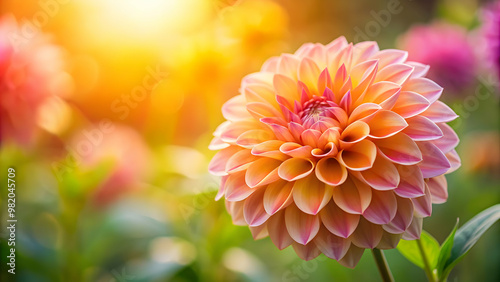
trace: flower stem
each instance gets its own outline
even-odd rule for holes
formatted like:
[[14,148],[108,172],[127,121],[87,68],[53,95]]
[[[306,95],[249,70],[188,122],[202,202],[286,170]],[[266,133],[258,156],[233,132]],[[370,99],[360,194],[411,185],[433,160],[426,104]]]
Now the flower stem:
[[394,282],[394,279],[390,270],[387,262],[383,253],[380,249],[375,248],[371,250],[381,276],[383,281],[386,282]]
[[416,241],[421,255],[424,263],[424,270],[426,274],[429,281],[431,282],[435,282],[436,280],[434,277],[433,273],[431,268],[426,254],[423,247],[420,239],[417,239]]

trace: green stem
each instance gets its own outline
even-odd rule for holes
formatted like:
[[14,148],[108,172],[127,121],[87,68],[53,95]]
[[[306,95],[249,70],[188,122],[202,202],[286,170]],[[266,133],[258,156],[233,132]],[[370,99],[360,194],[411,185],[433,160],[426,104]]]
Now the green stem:
[[383,281],[386,282],[394,282],[394,279],[390,270],[387,262],[383,253],[380,249],[375,248],[371,250],[381,276]]
[[420,239],[417,239],[416,241],[421,255],[424,263],[424,270],[426,274],[429,281],[431,282],[435,282],[436,280],[434,277],[433,273],[431,268],[426,254],[423,247]]

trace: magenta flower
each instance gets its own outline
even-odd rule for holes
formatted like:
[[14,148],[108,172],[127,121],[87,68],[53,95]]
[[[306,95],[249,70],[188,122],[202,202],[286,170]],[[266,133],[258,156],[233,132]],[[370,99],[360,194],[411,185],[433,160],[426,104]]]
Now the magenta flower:
[[475,58],[473,49],[468,40],[467,31],[463,28],[459,26],[442,22],[435,22],[428,25],[415,25],[405,34],[399,40],[399,48],[408,51],[408,60],[415,61],[431,66],[427,77],[434,80],[446,89],[455,93],[459,93],[465,88],[469,87],[474,80],[475,72]]

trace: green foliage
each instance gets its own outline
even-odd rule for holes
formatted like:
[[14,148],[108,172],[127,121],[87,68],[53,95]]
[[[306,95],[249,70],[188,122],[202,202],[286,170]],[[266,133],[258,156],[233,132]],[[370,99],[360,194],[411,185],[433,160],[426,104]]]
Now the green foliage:
[[[448,237],[440,247],[436,239],[427,232],[423,231],[420,239],[411,241],[401,241],[397,248],[399,252],[411,262],[431,274],[432,278],[438,281],[445,281],[453,268],[466,254],[475,244],[479,239],[494,223],[500,219],[500,203],[483,211],[470,220],[457,230],[458,225],[458,221]],[[427,259],[428,267],[425,264]],[[418,244],[420,241],[421,249]]]
[[[425,266],[424,260],[420,251],[416,240],[406,241],[408,240],[404,240],[399,243],[397,248],[399,252],[414,264],[423,269]],[[429,261],[430,267],[435,267],[437,261],[436,260],[439,254],[440,248],[439,244],[435,238],[431,235],[425,231],[423,231],[420,240],[426,257]]]

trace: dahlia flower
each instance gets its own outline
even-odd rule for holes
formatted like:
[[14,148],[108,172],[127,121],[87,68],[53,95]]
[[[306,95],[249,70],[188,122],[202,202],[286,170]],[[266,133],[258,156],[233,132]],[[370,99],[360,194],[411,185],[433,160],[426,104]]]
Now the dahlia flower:
[[67,77],[63,70],[63,51],[55,45],[50,44],[47,35],[41,34],[30,34],[29,38],[23,33],[23,29],[19,26],[13,16],[5,15],[0,18],[0,116],[1,122],[0,141],[11,140],[22,145],[29,145],[37,135],[37,115],[41,105],[52,97],[61,93],[66,92],[69,85],[61,85],[61,76]]
[[404,50],[407,50],[409,55],[408,59],[414,61],[430,65],[428,77],[447,89],[451,90],[455,93],[459,93],[465,88],[471,85],[474,80],[475,74],[475,57],[474,50],[469,42],[467,31],[463,28],[459,26],[443,22],[435,22],[428,25],[418,25],[414,26],[405,34],[399,39],[398,47]]
[[218,150],[209,165],[209,172],[222,178],[216,199],[225,198],[226,207],[236,225],[248,225],[255,239],[269,236],[279,250],[291,245],[301,259],[310,260],[322,253],[348,267],[355,267],[365,248],[391,249],[402,239],[419,239],[422,227],[422,219],[431,215],[433,203],[444,203],[447,198],[446,174],[458,168],[460,163],[455,147],[459,141],[456,134],[446,123],[458,117],[450,108],[438,100],[443,90],[439,85],[425,77],[428,66],[407,60],[407,52],[398,50],[380,50],[375,42],[348,43],[343,36],[326,45],[309,43],[302,46],[293,54],[283,54],[265,61],[260,72],[243,77],[240,94],[223,104],[222,112],[226,120],[216,130],[209,149]]

